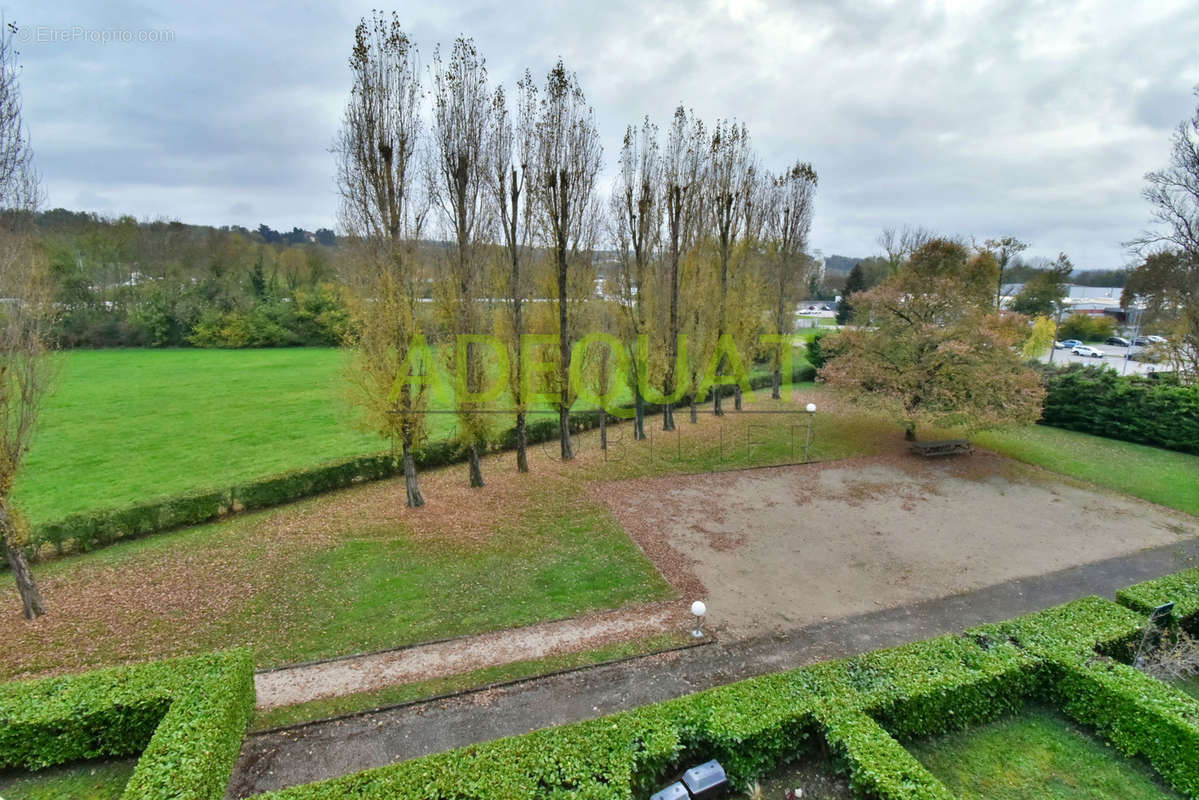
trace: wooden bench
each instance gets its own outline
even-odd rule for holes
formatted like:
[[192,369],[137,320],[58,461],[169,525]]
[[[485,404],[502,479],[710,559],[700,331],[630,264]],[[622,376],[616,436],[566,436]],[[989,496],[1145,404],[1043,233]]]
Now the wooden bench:
[[912,442],[910,446],[912,453],[926,457],[931,457],[962,454],[969,455],[973,453],[973,448],[969,441],[964,439],[917,442]]

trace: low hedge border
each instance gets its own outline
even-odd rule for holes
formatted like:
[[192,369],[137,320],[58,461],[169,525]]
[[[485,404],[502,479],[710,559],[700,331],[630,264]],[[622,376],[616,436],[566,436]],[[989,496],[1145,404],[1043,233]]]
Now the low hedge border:
[[1127,756],[1144,756],[1170,785],[1187,797],[1199,797],[1199,702],[1172,687],[1125,664],[1107,658],[1074,656],[1055,659],[1050,666],[1053,674],[1052,698],[1060,708],[1080,723],[1094,728]]
[[0,685],[0,768],[38,769],[85,759],[141,755],[121,800],[222,800],[255,702],[252,658],[248,650],[237,650],[134,666],[104,669],[87,673]]
[[1116,596],[1119,603],[1146,616],[1156,608],[1168,602],[1175,602],[1172,618],[1191,634],[1199,635],[1199,567],[1156,579],[1143,582],[1120,590]]
[[[1030,698],[1052,701],[1081,722],[1096,726],[1127,754],[1145,754],[1172,786],[1193,793],[1199,782],[1199,758],[1181,754],[1199,732],[1199,704],[1095,652],[1120,650],[1138,635],[1142,619],[1136,612],[1102,598],[1093,597],[998,624],[978,627],[967,632],[749,680],[595,720],[494,741],[327,781],[260,795],[258,800],[331,800],[335,798],[541,798],[572,797],[613,800],[647,796],[665,776],[698,759],[718,758],[736,787],[744,787],[780,763],[797,758],[822,739],[850,772],[851,783],[858,795],[885,800],[947,800],[954,795],[904,749],[902,742],[982,722],[1019,709]],[[1142,696],[1148,699],[1144,721],[1134,713]]]
[[[34,525],[27,551],[34,560],[46,553],[62,554],[71,551],[87,551],[126,539],[213,521],[235,512],[271,507],[361,483],[393,477],[402,471],[398,460],[387,453],[344,459],[309,468],[298,469],[241,483],[227,489],[191,492],[119,508],[76,513],[57,520]],[[458,463],[464,459],[464,453],[451,441],[428,442],[416,454],[417,468],[426,469]],[[527,443],[533,445],[556,440],[559,434],[557,415],[552,419],[536,419],[526,426]],[[571,418],[572,431],[578,433],[598,427],[598,412],[579,412]],[[493,445],[493,451],[515,449],[516,431],[512,428],[499,435]],[[815,372],[810,366],[803,365],[793,371],[792,381],[813,380]],[[752,377],[750,384],[754,390],[769,388],[773,382],[770,375]],[[646,404],[646,413],[660,413],[662,406]],[[726,386],[721,393],[729,395],[733,390]]]
[[[718,758],[739,788],[823,741],[848,770],[856,793],[883,800],[947,800],[953,795],[902,746],[905,741],[975,724],[1017,710],[1031,697],[1051,702],[1081,723],[1095,727],[1125,754],[1145,756],[1171,785],[1190,796],[1199,795],[1199,703],[1101,653],[1123,651],[1140,633],[1142,613],[1094,596],[1023,617],[925,641],[740,682],[611,716],[495,741],[261,796],[262,800],[331,800],[335,798],[584,798],[613,800],[647,796],[665,776],[698,759]],[[232,652],[0,686],[0,766],[36,768],[86,758],[143,752],[123,800],[222,798],[254,700],[252,664],[247,651]]]

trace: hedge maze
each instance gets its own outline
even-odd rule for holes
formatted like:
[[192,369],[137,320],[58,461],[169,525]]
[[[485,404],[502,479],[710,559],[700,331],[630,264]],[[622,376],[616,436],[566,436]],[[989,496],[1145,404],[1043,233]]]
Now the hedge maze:
[[[907,645],[752,679],[599,719],[508,738],[261,796],[262,800],[305,800],[411,798],[584,798],[610,800],[644,797],[681,765],[718,758],[736,786],[744,787],[776,766],[826,747],[847,770],[857,795],[884,800],[950,800],[954,795],[903,747],[905,742],[981,723],[1018,710],[1031,700],[1051,705],[1096,732],[1126,755],[1144,757],[1168,784],[1186,796],[1199,797],[1199,702],[1126,664],[1151,608],[1174,600],[1177,623],[1190,628],[1199,620],[1199,569],[1122,589],[1118,603],[1093,596],[1015,619]],[[127,800],[216,800],[223,795],[253,703],[252,665],[245,652],[232,652],[0,686],[0,766],[36,768],[99,756],[143,754],[123,797]]]

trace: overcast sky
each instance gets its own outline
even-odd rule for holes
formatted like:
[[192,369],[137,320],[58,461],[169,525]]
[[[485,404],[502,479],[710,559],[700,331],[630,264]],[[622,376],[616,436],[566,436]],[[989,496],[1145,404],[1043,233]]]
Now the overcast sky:
[[[662,124],[680,102],[708,120],[731,115],[745,121],[767,167],[780,169],[797,158],[813,162],[820,180],[811,244],[826,254],[870,255],[881,228],[914,224],[961,236],[1015,235],[1032,243],[1030,254],[1051,257],[1064,249],[1079,268],[1116,268],[1128,260],[1121,244],[1145,226],[1149,210],[1140,196],[1144,172],[1166,165],[1172,130],[1195,110],[1199,67],[1199,17],[1191,2],[1086,2],[917,3],[627,0],[570,3],[510,0],[502,3],[408,2],[395,7],[428,63],[434,47],[464,33],[475,38],[495,80],[510,85],[526,66],[542,77],[560,54],[575,71],[596,111],[605,146],[606,192],[623,128],[647,114]],[[346,63],[357,18],[382,4],[212,2],[189,4],[28,0],[3,6],[6,20],[19,24],[25,113],[50,206],[217,225],[334,227],[333,157],[329,153],[350,83]]]

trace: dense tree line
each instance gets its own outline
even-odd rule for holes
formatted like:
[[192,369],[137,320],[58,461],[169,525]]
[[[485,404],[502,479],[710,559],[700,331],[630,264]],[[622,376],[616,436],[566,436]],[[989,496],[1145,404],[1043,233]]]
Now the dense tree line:
[[34,224],[50,270],[56,310],[51,336],[60,347],[161,346],[233,347],[338,344],[347,331],[348,318],[336,279],[336,239],[328,229],[312,233],[297,228],[283,235],[264,225],[253,231],[240,227],[213,228],[170,221],[140,222],[129,216],[114,218],[56,209],[35,214]]

